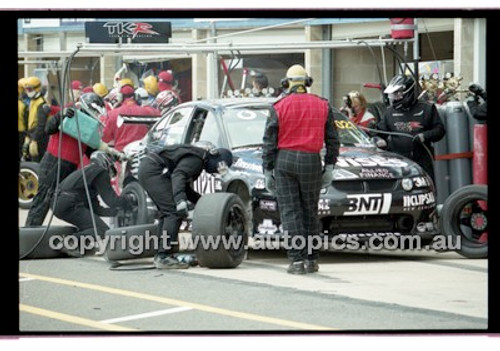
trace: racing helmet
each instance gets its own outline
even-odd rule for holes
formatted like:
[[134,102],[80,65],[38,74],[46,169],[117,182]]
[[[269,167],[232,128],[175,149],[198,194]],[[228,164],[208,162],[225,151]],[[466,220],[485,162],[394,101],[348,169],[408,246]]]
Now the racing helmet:
[[287,89],[295,86],[302,85],[309,87],[313,84],[313,79],[308,75],[303,66],[298,64],[294,64],[288,69],[286,74],[286,78],[282,79],[281,83],[283,87]]
[[110,177],[113,178],[116,176],[117,172],[116,166],[112,156],[105,152],[101,151],[95,151],[91,154],[90,161],[91,163],[96,164],[101,167],[107,170],[108,170]]
[[166,90],[161,92],[157,95],[155,100],[155,104],[159,110],[163,113],[167,111],[173,107],[178,104],[179,100],[177,96],[171,91],[166,91]]
[[121,87],[128,85],[132,87],[134,87],[134,84],[132,79],[130,78],[124,78],[120,80],[119,81],[120,88]]
[[121,103],[123,100],[123,95],[120,93],[118,88],[113,88],[106,96],[104,100],[107,101],[114,107]]
[[80,107],[84,112],[97,119],[102,115],[106,114],[106,110],[105,106],[104,101],[100,96],[95,93],[85,93],[79,98],[80,103]]
[[233,156],[231,151],[225,148],[216,148],[209,151],[204,165],[205,169],[208,173],[219,173],[219,169],[224,168],[228,168],[232,165],[233,161]]
[[401,109],[406,109],[412,106],[416,100],[416,82],[411,75],[396,75],[390,82],[384,92],[388,97],[391,106],[396,110]]
[[134,93],[134,98],[137,102],[139,105],[144,106],[150,105],[149,95],[145,88],[137,88]]
[[32,98],[36,96],[37,94],[41,94],[42,88],[41,82],[39,78],[35,76],[32,76],[27,78],[24,84],[24,89],[28,97]]
[[151,75],[144,78],[143,81],[144,88],[148,93],[149,94],[153,96],[156,96],[158,93],[159,92],[158,81],[156,77],[152,75]]
[[162,91],[172,89],[174,82],[173,72],[171,70],[167,70],[165,71],[161,71],[158,75],[158,86],[160,91]]
[[102,98],[104,98],[108,93],[109,92],[107,88],[104,84],[100,83],[95,83],[92,88],[93,92],[100,96]]

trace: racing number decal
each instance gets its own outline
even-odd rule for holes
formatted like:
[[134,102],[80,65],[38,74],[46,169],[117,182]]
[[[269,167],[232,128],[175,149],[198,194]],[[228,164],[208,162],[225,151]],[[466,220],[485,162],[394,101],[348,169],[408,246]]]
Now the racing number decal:
[[335,124],[338,129],[355,129],[354,125],[352,122],[344,120],[334,120]]
[[386,214],[389,212],[392,201],[392,194],[388,193],[381,194],[372,194],[350,195],[345,196],[349,200],[348,206],[348,210],[344,212],[344,216],[361,215],[367,215]]
[[193,184],[193,187],[195,191],[201,194],[212,193],[216,192],[215,191],[215,187],[216,179],[213,175],[210,174],[205,171],[202,172],[202,173]]

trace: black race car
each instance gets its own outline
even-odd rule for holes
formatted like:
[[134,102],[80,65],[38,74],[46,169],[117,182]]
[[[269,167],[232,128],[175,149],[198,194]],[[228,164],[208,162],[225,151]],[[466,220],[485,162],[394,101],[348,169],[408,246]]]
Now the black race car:
[[[234,162],[225,178],[204,173],[196,180],[195,189],[202,194],[223,192],[236,194],[242,201],[247,222],[246,230],[250,236],[278,236],[282,233],[276,199],[265,190],[262,169],[262,140],[265,126],[274,98],[238,98],[187,102],[176,107],[154,124],[144,139],[130,144],[123,150],[130,159],[122,165],[119,183],[124,191],[133,195],[137,200],[135,209],[117,216],[117,226],[151,223],[155,220],[156,208],[141,188],[136,177],[139,160],[145,155],[145,147],[162,139],[172,144],[177,143],[193,144],[199,141],[209,141],[217,146],[232,149]],[[431,239],[437,232],[436,191],[432,181],[417,163],[397,154],[384,151],[376,146],[376,142],[347,119],[345,115],[335,109],[335,121],[341,141],[340,155],[334,170],[334,179],[330,187],[322,190],[319,205],[319,211],[322,227],[322,234],[347,238],[354,235],[360,238],[376,235],[399,235],[416,234],[423,238]]]

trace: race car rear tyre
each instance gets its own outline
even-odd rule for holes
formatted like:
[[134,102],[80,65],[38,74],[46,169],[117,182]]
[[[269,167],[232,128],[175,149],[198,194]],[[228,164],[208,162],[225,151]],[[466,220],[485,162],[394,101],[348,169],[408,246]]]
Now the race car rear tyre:
[[120,211],[114,219],[116,227],[125,227],[153,223],[154,219],[150,215],[148,210],[147,201],[147,196],[145,191],[141,185],[135,181],[127,184],[122,190],[121,194],[128,194],[133,199],[132,204],[132,209],[125,211]]
[[453,247],[456,247],[455,251],[467,258],[488,258],[488,226],[487,215],[488,187],[485,185],[469,185],[461,188],[452,193],[444,202],[440,220],[441,233],[452,236],[453,240]]
[[196,246],[195,252],[200,266],[211,268],[236,268],[244,259],[247,251],[248,235],[248,220],[245,205],[237,195],[229,193],[204,194],[199,200],[196,205],[193,216],[192,231],[193,239]]
[[50,226],[48,230],[46,231],[47,226],[25,227],[19,227],[19,255],[20,259],[37,259],[56,258],[67,257],[69,256],[58,247],[63,243],[62,241],[64,237],[76,233],[77,229],[76,227],[67,225],[68,226]]
[[158,237],[158,224],[142,224],[132,226],[110,229],[105,232],[104,242],[106,246],[104,253],[104,257],[107,261],[112,262],[116,261],[149,257],[153,257],[157,251],[162,239]]
[[38,174],[39,170],[39,163],[33,162],[21,162],[19,172],[18,194],[18,198],[19,208],[24,209],[30,209],[32,205],[33,199],[36,194],[38,190],[38,186],[39,178]]

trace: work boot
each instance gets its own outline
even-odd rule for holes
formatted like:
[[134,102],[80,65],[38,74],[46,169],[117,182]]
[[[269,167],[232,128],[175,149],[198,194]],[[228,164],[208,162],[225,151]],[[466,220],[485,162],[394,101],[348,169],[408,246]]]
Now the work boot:
[[318,272],[319,268],[319,266],[317,262],[317,260],[305,260],[304,267],[305,265],[305,271],[308,273],[313,273]]
[[185,262],[180,262],[178,259],[171,255],[164,253],[160,253],[154,256],[154,264],[157,269],[185,269],[189,267],[189,264]]
[[304,265],[304,261],[295,261],[291,263],[290,264],[287,270],[287,273],[292,274],[305,274],[306,272]]
[[191,267],[197,266],[199,263],[195,255],[193,254],[179,254],[175,256],[178,261],[184,263],[186,263]]

